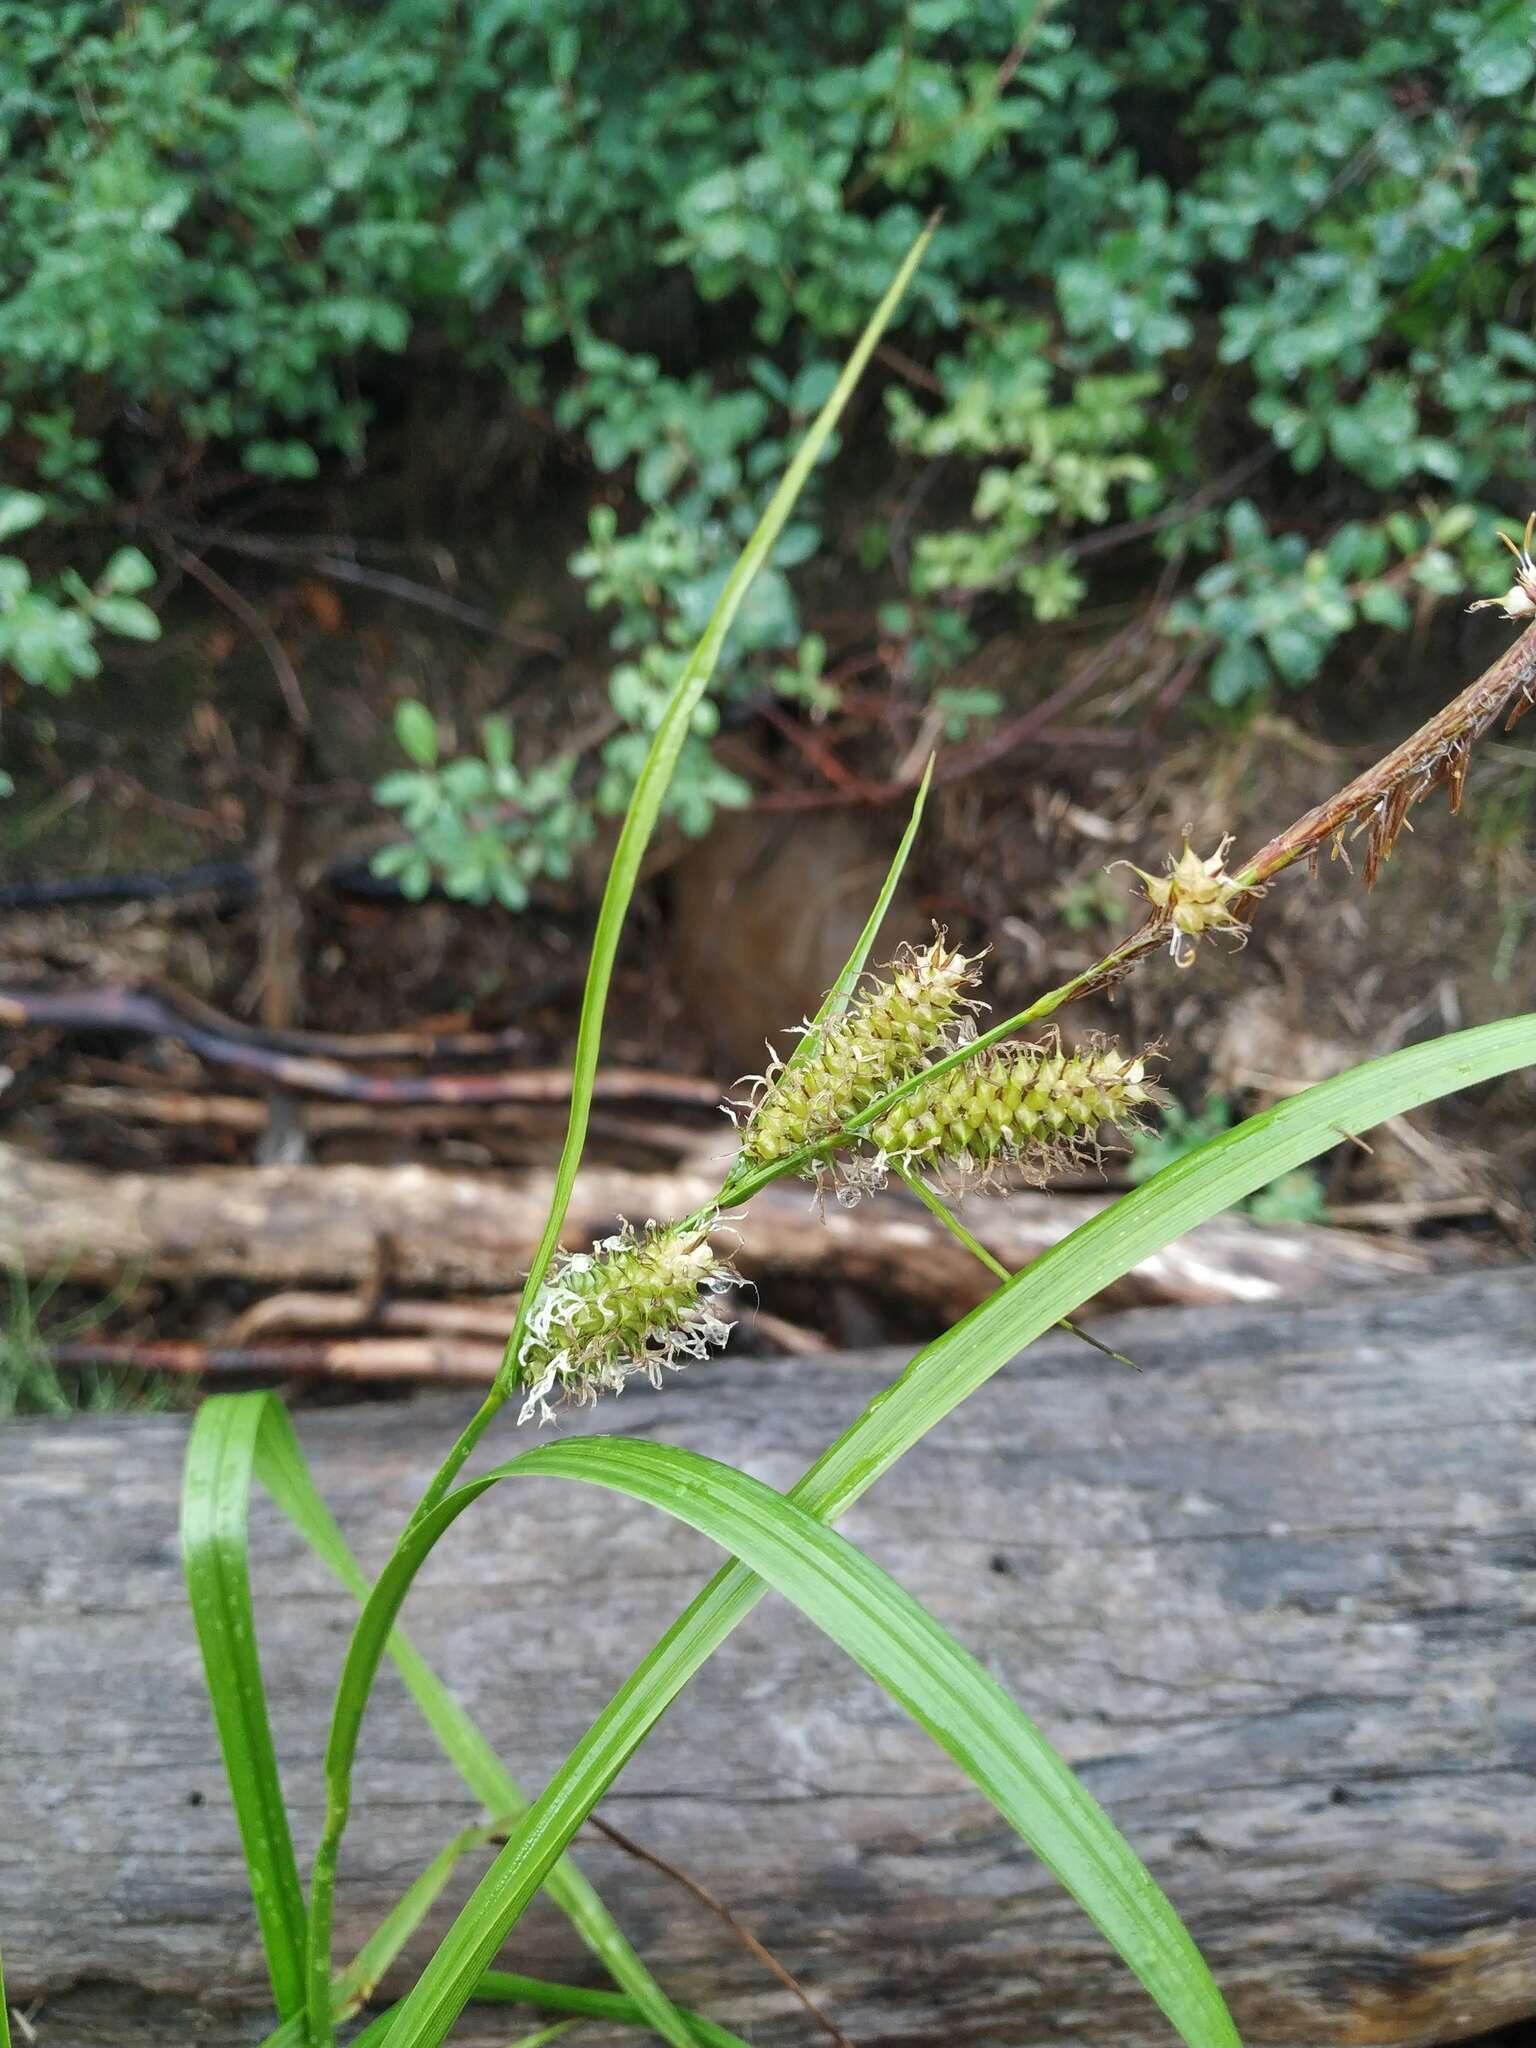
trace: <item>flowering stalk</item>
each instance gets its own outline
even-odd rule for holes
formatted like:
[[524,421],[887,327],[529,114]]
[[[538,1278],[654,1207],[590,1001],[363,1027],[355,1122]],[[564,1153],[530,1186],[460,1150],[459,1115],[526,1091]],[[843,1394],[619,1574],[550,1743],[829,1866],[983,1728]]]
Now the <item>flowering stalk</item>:
[[553,1419],[549,1396],[579,1405],[592,1404],[602,1392],[620,1392],[629,1378],[641,1374],[659,1389],[664,1369],[681,1370],[690,1358],[702,1358],[726,1342],[731,1326],[714,1304],[739,1279],[729,1262],[716,1256],[708,1235],[717,1215],[690,1225],[648,1226],[639,1236],[630,1227],[595,1244],[591,1253],[565,1253],[558,1257],[528,1317],[518,1360],[525,1397],[518,1421]]

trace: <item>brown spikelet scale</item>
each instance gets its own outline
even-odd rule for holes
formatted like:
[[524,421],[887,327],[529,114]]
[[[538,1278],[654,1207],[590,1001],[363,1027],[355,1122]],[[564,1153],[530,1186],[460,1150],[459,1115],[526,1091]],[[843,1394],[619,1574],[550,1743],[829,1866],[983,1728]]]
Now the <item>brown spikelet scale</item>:
[[786,1064],[776,1060],[744,1106],[743,1157],[755,1166],[771,1165],[842,1130],[884,1094],[954,1047],[974,1005],[967,992],[977,979],[977,962],[946,946],[941,934],[930,945],[906,949],[852,1001],[845,1011],[825,1025],[809,1053]]
[[920,1086],[871,1126],[867,1135],[883,1159],[909,1167],[953,1169],[966,1177],[985,1177],[1001,1163],[1021,1167],[1029,1178],[1042,1180],[1083,1153],[1097,1153],[1100,1134],[1109,1126],[1136,1127],[1144,1109],[1159,1098],[1146,1077],[1150,1051],[1129,1059],[1113,1046],[1099,1041],[1069,1054],[1053,1038],[1036,1043],[994,1047]]

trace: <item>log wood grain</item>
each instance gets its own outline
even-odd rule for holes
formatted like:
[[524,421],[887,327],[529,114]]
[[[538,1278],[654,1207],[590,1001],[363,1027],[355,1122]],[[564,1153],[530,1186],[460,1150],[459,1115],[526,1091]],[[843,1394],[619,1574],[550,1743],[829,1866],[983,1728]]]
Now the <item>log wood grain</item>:
[[[1301,1308],[1137,1311],[1104,1327],[1146,1367],[1137,1377],[1054,1337],[1009,1367],[885,1479],[843,1526],[981,1656],[1075,1763],[1185,1914],[1229,1995],[1249,2048],[1379,2048],[1462,2040],[1536,2012],[1536,1282],[1525,1271],[1379,1290]],[[259,2039],[264,1980],[176,1561],[175,1504],[184,1421],[126,1418],[17,1424],[0,1432],[4,1680],[0,1687],[0,1926],[13,2001],[44,2000],[34,2022],[41,2048],[233,2048]],[[698,1677],[618,1783],[605,1811],[727,1900],[860,2046],[1163,2048],[1170,2033],[1080,1915],[944,1756],[807,1622],[770,1598]],[[705,1541],[597,1490],[552,1483],[491,1494],[454,1528],[406,1613],[408,1627],[534,1789],[717,1559]],[[901,1361],[892,1354],[714,1366],[602,1410],[602,1427],[687,1443],[785,1487]],[[355,1823],[343,1857],[339,1949],[348,1953],[471,1807],[397,1683],[385,1674],[364,1732]],[[317,1757],[349,1604],[264,1502],[253,1512],[258,1621],[301,1855],[313,1843],[321,1801]],[[683,1892],[587,1837],[579,1856],[668,1987],[768,2048],[817,2039],[807,2016]],[[466,1403],[439,1397],[300,1415],[315,1475],[365,1559],[376,1565]],[[507,1965],[587,1983],[595,1967],[545,1901],[518,1928]],[[479,2013],[453,2038],[484,2048],[518,2033],[516,2016]]]
[[[0,1263],[41,1277],[62,1273],[108,1285],[124,1274],[182,1282],[223,1275],[287,1288],[386,1279],[390,1287],[499,1292],[518,1284],[547,1213],[551,1175],[504,1176],[409,1164],[181,1168],[167,1173],[115,1172],[53,1160],[0,1143]],[[803,1184],[773,1186],[753,1204],[736,1263],[754,1281],[847,1279],[893,1294],[946,1323],[969,1311],[992,1284],[984,1269],[910,1197],[893,1195],[849,1213],[829,1201],[821,1217]],[[1424,1274],[1431,1260],[1423,1246],[1312,1226],[1262,1227],[1237,1217],[1214,1219],[1147,1261],[1113,1291],[1116,1305],[1147,1301],[1268,1301]],[[685,1215],[712,1199],[724,1162],[719,1160],[655,1174],[598,1165],[580,1175],[564,1236],[568,1246],[582,1247],[628,1219]],[[1020,1193],[968,1203],[965,1220],[997,1258],[1017,1269],[1103,1204],[1104,1198]]]

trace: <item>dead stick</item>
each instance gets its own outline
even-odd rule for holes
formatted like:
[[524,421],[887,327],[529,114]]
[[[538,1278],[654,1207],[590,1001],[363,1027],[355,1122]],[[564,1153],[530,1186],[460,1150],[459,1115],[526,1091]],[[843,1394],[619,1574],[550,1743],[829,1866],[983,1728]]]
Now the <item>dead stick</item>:
[[854,2048],[854,2044],[816,2004],[802,1986],[721,1900],[685,1871],[630,1838],[596,1813],[589,1815],[589,1824],[625,1853],[655,1869],[683,1888],[726,1926],[742,1946],[771,1972],[840,2048]]
[[324,1377],[388,1380],[428,1380],[446,1384],[485,1385],[493,1379],[502,1354],[498,1345],[428,1339],[350,1338],[330,1342],[237,1346],[211,1345],[188,1341],[65,1342],[52,1346],[49,1354],[57,1367],[74,1370],[96,1367],[210,1378],[246,1375]]
[[185,573],[191,576],[246,626],[266,654],[294,724],[302,732],[308,732],[312,725],[311,715],[294,665],[262,614],[223,578],[192,554],[182,548],[173,548],[174,558]]
[[262,1298],[234,1319],[223,1333],[219,1349],[247,1350],[256,1339],[265,1339],[281,1333],[322,1331],[334,1333],[375,1327],[386,1331],[473,1338],[501,1345],[509,1332],[519,1301],[517,1294],[474,1303],[387,1298],[371,1304],[362,1293],[295,1289]]
[[[158,1015],[162,1035],[176,1035],[182,1024],[204,1029],[232,1043],[342,1061],[391,1060],[444,1061],[482,1058],[517,1051],[527,1043],[527,1028],[513,1025],[493,1032],[434,1032],[422,1029],[366,1034],[338,1034],[257,1026],[212,1007],[172,984],[150,982],[142,984],[109,983],[47,992],[52,1003],[71,1006],[71,1016],[57,1015],[52,1021],[68,1021],[72,1028],[108,1028],[126,1013],[142,1019],[146,1030]],[[569,977],[519,997],[520,1009],[565,991]],[[19,1001],[43,992],[13,991]]]
[[[569,1098],[570,1076],[565,1069],[530,1069],[515,1073],[405,1077],[356,1074],[337,1061],[280,1052],[255,1043],[234,1041],[182,1017],[155,998],[127,988],[57,992],[0,987],[0,1025],[173,1037],[213,1064],[260,1075],[297,1093],[378,1104],[562,1102]],[[595,1099],[611,1101],[656,1100],[714,1108],[720,1099],[716,1084],[692,1077],[630,1069],[610,1069],[599,1078]]]

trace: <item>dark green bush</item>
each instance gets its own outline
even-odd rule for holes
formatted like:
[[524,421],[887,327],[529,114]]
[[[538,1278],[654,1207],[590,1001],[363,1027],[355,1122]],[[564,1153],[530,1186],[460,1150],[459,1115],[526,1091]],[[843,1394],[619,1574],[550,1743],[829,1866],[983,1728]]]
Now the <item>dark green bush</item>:
[[[834,360],[933,204],[948,212],[892,340],[887,465],[943,465],[901,534],[902,605],[886,617],[930,689],[965,651],[979,603],[1064,617],[1115,559],[1083,538],[1120,524],[1188,564],[1166,629],[1186,638],[1225,703],[1307,678],[1355,620],[1400,627],[1418,602],[1460,589],[1504,499],[1525,496],[1536,385],[1533,40],[1528,0],[1337,0],[1330,6],[1131,0],[1028,9],[994,0],[781,0],[742,11],[673,0],[406,0],[365,8],[227,0],[155,7],[0,0],[0,358],[4,483],[45,497],[50,519],[28,538],[95,577],[115,548],[100,522],[113,503],[226,494],[238,472],[296,482],[367,460],[370,415],[393,358],[549,409],[628,494],[598,511],[574,569],[612,620],[620,717],[595,793],[602,808],[621,806],[646,733],[792,434],[825,395]],[[802,511],[741,622],[722,689],[769,689],[824,707],[823,648],[802,630],[793,572],[821,548],[826,495]],[[60,604],[65,648],[41,661],[0,640],[24,677],[58,680],[91,624],[39,555],[28,598]],[[694,827],[741,787],[708,759],[708,708],[675,799]],[[890,595],[891,536],[872,515],[859,544],[873,599]]]

